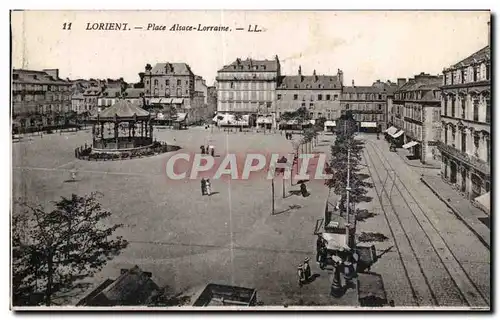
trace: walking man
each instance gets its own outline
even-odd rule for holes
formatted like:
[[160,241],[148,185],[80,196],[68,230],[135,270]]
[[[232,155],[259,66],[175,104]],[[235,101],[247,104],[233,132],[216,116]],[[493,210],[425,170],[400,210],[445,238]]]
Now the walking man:
[[297,270],[298,274],[298,283],[299,287],[303,287],[302,286],[306,280],[305,277],[304,269],[302,264],[300,265],[299,265]]
[[311,269],[309,263],[310,260],[309,257],[306,257],[304,260],[303,268],[304,272],[304,276],[306,281],[309,281],[311,277]]
[[320,254],[321,248],[325,246],[325,241],[322,236],[323,235],[319,234],[318,235],[316,243],[316,260],[319,264],[320,263],[320,259],[321,255]]
[[211,194],[211,183],[209,179],[206,179],[205,185],[206,185],[205,191],[206,189],[206,195],[210,196]]
[[206,195],[206,181],[203,177],[201,180],[201,190],[202,196]]

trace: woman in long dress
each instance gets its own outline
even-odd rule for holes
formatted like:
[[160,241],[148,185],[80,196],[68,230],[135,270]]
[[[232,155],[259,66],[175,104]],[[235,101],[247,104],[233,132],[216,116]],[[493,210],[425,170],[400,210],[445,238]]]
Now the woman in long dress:
[[209,197],[211,194],[211,183],[209,179],[206,179],[206,193]]

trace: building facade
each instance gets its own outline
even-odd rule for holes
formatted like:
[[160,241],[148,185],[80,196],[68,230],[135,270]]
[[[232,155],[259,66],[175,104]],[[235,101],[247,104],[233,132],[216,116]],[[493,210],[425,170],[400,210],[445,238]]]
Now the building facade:
[[387,112],[387,102],[397,89],[397,84],[390,81],[384,82],[378,80],[370,86],[356,86],[353,80],[352,86],[344,86],[342,92],[340,104],[341,106],[341,110],[351,110],[354,118],[358,122],[359,130],[366,130],[370,131],[385,130],[387,126],[387,120],[386,116]]
[[491,102],[490,98],[491,82],[491,59],[490,47],[489,45],[454,65],[443,70],[444,77],[442,85],[441,112],[442,128],[439,146],[442,157],[442,177],[470,199],[474,199],[479,196],[490,191],[491,157]]
[[217,112],[224,113],[231,113],[244,115],[248,114],[256,116],[259,114],[269,115],[270,114],[276,115],[276,88],[278,80],[280,76],[280,62],[277,55],[274,60],[256,60],[250,59],[242,60],[238,58],[232,63],[223,67],[217,74]]
[[146,105],[154,108],[165,113],[169,113],[168,109],[174,109],[178,113],[182,113],[187,115],[186,120],[188,124],[199,120],[200,109],[202,109],[204,104],[204,97],[195,91],[195,75],[188,64],[184,63],[166,63],[158,63],[153,67],[148,64],[145,69],[144,78],[144,93]]
[[437,149],[437,144],[440,137],[440,126],[441,90],[439,88],[442,82],[442,76],[435,76],[422,73],[412,78],[398,89],[394,94],[393,107],[397,107],[395,127],[404,131],[403,140],[403,147],[412,150],[412,154],[416,157],[420,159],[422,163],[439,160],[439,153]]
[[280,119],[282,114],[286,112],[293,112],[302,107],[307,108],[311,119],[316,119],[324,117],[328,120],[335,119],[340,115],[340,103],[342,91],[342,87],[343,75],[340,69],[336,76],[326,75],[317,75],[315,69],[312,75],[306,76],[302,74],[301,66],[299,66],[298,74],[294,76],[284,76],[280,77],[276,91],[276,106],[277,118]]
[[98,110],[98,100],[102,93],[102,91],[101,87],[96,86],[92,86],[88,88],[83,92],[84,101],[84,105],[85,111],[87,111],[91,113],[97,112]]
[[65,124],[66,120],[65,114],[71,111],[72,83],[59,78],[59,69],[45,69],[42,71],[38,71],[19,69],[14,69],[12,76],[12,102],[13,128],[14,132],[24,132],[41,130],[56,126],[61,126]]
[[71,109],[72,111],[78,113],[76,114],[80,114],[86,111],[85,108],[84,97],[82,93],[74,93],[71,97]]

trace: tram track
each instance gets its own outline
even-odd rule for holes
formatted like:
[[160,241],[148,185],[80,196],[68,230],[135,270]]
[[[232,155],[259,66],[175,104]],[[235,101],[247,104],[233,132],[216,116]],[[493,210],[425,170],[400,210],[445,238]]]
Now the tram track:
[[[382,165],[386,175],[385,180],[390,178],[392,182],[391,190],[388,192],[384,182],[380,191],[375,190],[379,198],[382,209],[392,234],[393,225],[389,221],[387,210],[382,202],[384,193],[389,202],[389,206],[402,230],[409,245],[411,252],[418,264],[421,275],[425,279],[426,285],[431,293],[433,302],[436,306],[443,305],[439,300],[444,300],[436,295],[426,274],[421,262],[423,258],[418,255],[412,242],[417,242],[417,239],[410,239],[407,227],[405,228],[403,221],[409,218],[417,223],[419,234],[420,230],[424,236],[424,241],[428,241],[430,245],[430,253],[435,253],[440,263],[440,267],[444,270],[458,292],[461,302],[471,307],[483,307],[489,305],[489,301],[473,281],[457,258],[453,253],[448,244],[415,196],[412,193],[408,187],[403,181],[382,150],[373,141],[365,140],[365,145],[370,147]],[[392,199],[392,191],[394,188],[400,197],[397,197],[404,202],[404,210],[401,210],[401,206],[395,205]],[[371,163],[375,166],[375,161],[367,148],[362,155],[367,161],[367,155]],[[375,170],[379,182],[382,183],[382,178],[380,173]],[[369,165],[368,169],[376,187],[375,180]],[[445,296],[449,301],[453,300],[451,296]],[[401,215],[404,212],[410,212],[405,216]],[[429,253],[428,259],[432,259]],[[394,242],[399,240],[395,237]],[[442,288],[436,287],[439,291]],[[411,279],[407,276],[410,283]],[[404,265],[405,261],[401,260]],[[438,269],[437,265],[434,270]]]

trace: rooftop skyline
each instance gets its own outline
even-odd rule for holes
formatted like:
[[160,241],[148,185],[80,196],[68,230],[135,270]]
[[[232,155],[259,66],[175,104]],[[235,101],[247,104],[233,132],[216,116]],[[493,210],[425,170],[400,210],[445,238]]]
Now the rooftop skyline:
[[[301,64],[303,75],[312,75],[314,69],[318,75],[336,75],[339,68],[344,73],[344,85],[351,85],[353,79],[357,85],[370,85],[378,79],[382,81],[411,77],[422,72],[436,74],[488,45],[488,22],[490,18],[490,11],[411,11],[401,12],[393,11],[357,12],[341,11],[161,11],[103,11],[99,12],[81,11],[12,11],[12,67],[39,70],[50,68],[60,68],[60,78],[123,78],[128,82],[139,82],[138,72],[143,72],[146,64],[186,62],[194,73],[203,77],[212,86],[218,70],[238,59],[273,59],[278,54],[281,64],[282,75],[296,75]],[[175,24],[186,25],[226,25],[232,28],[241,27],[247,29],[249,24],[268,29],[260,34],[244,31],[220,32],[193,32],[145,31],[149,23],[166,26],[167,30]],[[95,22],[117,22],[126,23],[130,26],[144,26],[144,30],[116,31],[86,31],[86,24]],[[61,29],[64,22],[72,22],[71,31]]]

